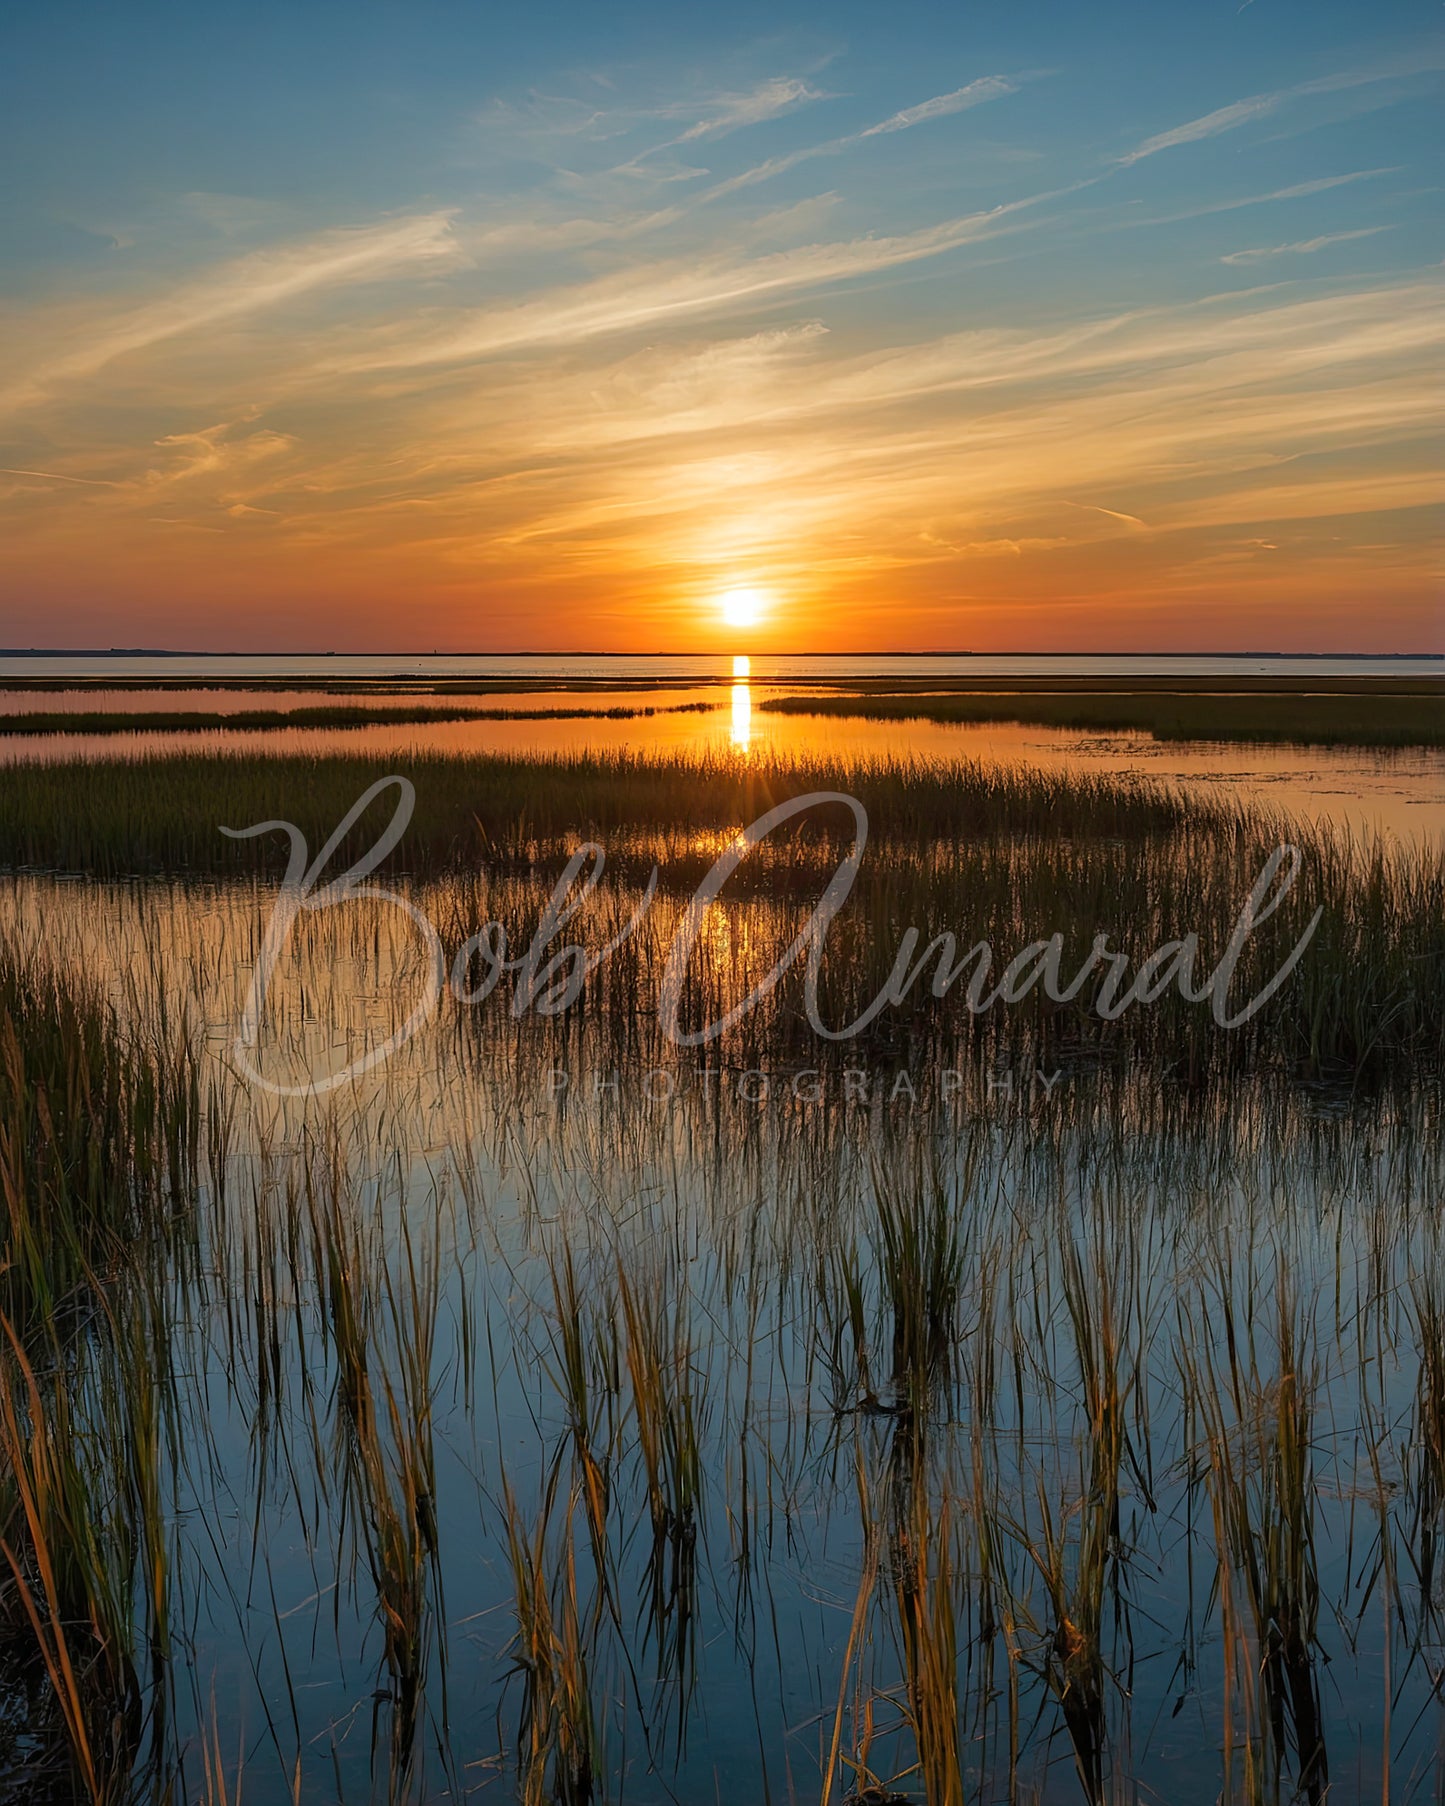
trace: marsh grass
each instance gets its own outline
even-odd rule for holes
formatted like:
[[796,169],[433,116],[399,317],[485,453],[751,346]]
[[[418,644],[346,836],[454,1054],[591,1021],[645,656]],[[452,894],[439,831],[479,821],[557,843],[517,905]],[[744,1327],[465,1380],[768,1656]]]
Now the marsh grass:
[[[339,1442],[333,1461],[344,1491],[343,1513],[354,1515],[378,1604],[383,1634],[383,1664],[390,1683],[394,1765],[401,1778],[409,1771],[429,1647],[427,1616],[433,1589],[440,1592],[432,1424],[432,1363],[438,1282],[434,1265],[420,1271],[409,1236],[401,1233],[401,1275],[396,1278],[362,1236],[335,1166],[307,1194],[316,1271],[322,1276],[325,1325],[335,1370],[336,1423]],[[397,1360],[375,1375],[376,1306],[385,1303]]]
[[1414,1278],[1411,1290],[1413,1329],[1419,1353],[1419,1374],[1411,1442],[1414,1454],[1408,1477],[1414,1534],[1411,1542],[1418,1555],[1417,1571],[1423,1620],[1430,1625],[1442,1609],[1440,1540],[1445,1531],[1445,1271],[1437,1251]]
[[[1259,1039],[1226,1056],[1139,1033],[1131,1048],[1165,1055],[1032,1103],[990,1097],[987,1063],[1008,1041],[989,1029],[957,1099],[749,1103],[731,1081],[658,1102],[588,1084],[660,1052],[646,1009],[679,899],[557,1019],[517,1020],[503,989],[484,1006],[446,1006],[392,1064],[325,1100],[265,1100],[226,1070],[230,1032],[271,892],[247,883],[70,887],[21,877],[4,894],[13,1041],[5,1161],[20,1208],[14,1321],[0,1353],[0,1625],[44,1680],[13,1691],[56,1796],[146,1803],[245,1798],[427,1801],[475,1789],[541,1806],[692,1797],[961,1800],[1316,1799],[1347,1775],[1382,1775],[1378,1798],[1427,1799],[1442,1667],[1437,1550],[1445,1491],[1438,1097],[1412,1060],[1435,1044],[1438,875],[1428,858],[1351,850],[1325,835],[1304,842],[1333,919],[1326,972],[1302,982]],[[1152,934],[1176,908],[1219,906],[1273,824],[1245,811],[1200,818],[1158,793],[970,788],[900,771],[862,776],[905,809],[828,971],[840,1008],[879,976],[872,943],[968,893],[1015,947],[1046,908],[1099,909]],[[397,912],[368,904],[299,924],[267,1021],[265,1054],[283,1071],[395,1026],[411,958]],[[635,814],[595,764],[569,798],[556,770],[523,774],[508,826],[489,825],[484,871],[403,878],[456,946],[487,919],[532,922],[587,809]],[[713,1010],[788,940],[809,900],[763,877],[724,910],[697,963],[690,1004]],[[633,822],[627,857],[715,857],[744,776],[682,765],[638,784],[678,787],[672,824]],[[786,986],[717,1055],[730,1076],[793,1045]],[[924,1061],[963,1035],[918,1009],[869,1050]],[[1356,1072],[1396,1060],[1392,1092],[1292,1082],[1343,1048]],[[838,853],[838,825],[821,822],[787,850],[811,884]],[[637,872],[598,900],[597,935],[628,919]],[[104,955],[129,984],[80,983],[67,963]],[[990,823],[973,864],[953,830],[975,810]],[[1052,1021],[1053,1045],[1097,1053],[1078,1022]],[[560,1059],[575,1071],[574,1095],[553,1098],[542,1083]],[[1380,1545],[1355,1562],[1356,1516]],[[23,957],[38,921],[54,957]]]
[[[591,1691],[586,1627],[572,1530],[579,1499],[560,1490],[561,1467],[553,1468],[536,1521],[526,1520],[509,1485],[505,1482],[505,1517],[515,1605],[516,1634],[511,1647],[512,1670],[522,1681],[522,1699],[517,1722],[517,1756],[522,1806],[590,1806],[595,1797],[603,1754]],[[561,1514],[560,1540],[553,1530],[554,1518]]]
[[696,1672],[697,1604],[699,1545],[705,1534],[702,1518],[703,1466],[699,1381],[701,1366],[693,1346],[688,1293],[675,1281],[660,1283],[619,1267],[617,1295],[625,1331],[624,1349],[636,1450],[644,1475],[650,1545],[646,1560],[647,1582],[641,1614],[658,1672],[675,1704],[676,1737],[683,1739]]
[[[916,1773],[930,1806],[961,1806],[965,1797],[960,1745],[957,1602],[961,1588],[954,1547],[954,1504],[948,1493],[936,1501],[921,1466],[925,1455],[913,1425],[899,1426],[891,1455],[893,1503],[887,1538],[887,1567],[898,1625],[904,1681],[904,1716],[916,1755]],[[908,1778],[906,1771],[890,1778],[890,1787]]]
[[1271,1284],[1275,1320],[1271,1367],[1262,1366],[1251,1309],[1239,1313],[1234,1290],[1241,1276],[1222,1271],[1213,1301],[1223,1326],[1222,1371],[1195,1375],[1192,1389],[1203,1410],[1226,1639],[1237,1637],[1245,1740],[1243,1755],[1244,1796],[1278,1788],[1280,1769],[1292,1758],[1298,1790],[1313,1802],[1324,1798],[1330,1780],[1317,1666],[1320,1589],[1316,1555],[1316,1485],[1313,1456],[1313,1412],[1318,1380],[1312,1353],[1312,1324],[1297,1302],[1284,1252],[1278,1249]]
[[194,1048],[162,1022],[141,1038],[125,1030],[109,1002],[91,985],[74,982],[9,945],[0,961],[0,1111],[0,1174],[6,1206],[5,1262],[0,1283],[0,1609],[6,1631],[0,1654],[0,1685],[15,1686],[16,1672],[44,1673],[56,1738],[37,1738],[38,1758],[23,1771],[38,1791],[48,1786],[46,1765],[59,1759],[89,1800],[129,1799],[144,1737],[163,1767],[169,1699],[171,1554],[166,1498],[175,1445],[175,1382],[163,1302],[148,1278],[156,1258],[175,1252],[193,1224],[198,1093]]
[[899,696],[872,691],[856,695],[792,696],[764,699],[762,710],[795,715],[952,723],[1017,722],[1083,730],[1142,731],[1161,741],[1275,742],[1390,747],[1445,745],[1445,695],[1437,688],[1402,680],[1390,691],[1342,692],[1321,683],[1321,693],[1194,693],[1181,689],[1112,689],[1091,694],[1076,689],[1059,693],[1022,687],[1010,695],[984,692]]
[[[1110,1601],[1127,1616],[1128,1565],[1121,1519],[1121,1495],[1125,1462],[1135,1459],[1128,1418],[1137,1395],[1147,1328],[1136,1319],[1128,1291],[1129,1269],[1109,1242],[1107,1225],[1097,1221],[1086,1250],[1072,1237],[1064,1247],[1062,1288],[1080,1386],[1082,1475],[1078,1494],[1066,1514],[1076,1521],[1070,1538],[1046,1491],[1039,1495],[1039,1535],[1029,1545],[1047,1592],[1050,1614],[1044,1671],[1063,1718],[1086,1797],[1093,1803],[1105,1798],[1109,1677],[1105,1667],[1106,1605]],[[1146,1504],[1153,1508],[1147,1486],[1140,1484]]]
[[[1083,774],[1015,773],[983,765],[939,766],[910,758],[846,761],[762,754],[742,760],[728,753],[647,757],[619,752],[532,757],[446,754],[283,756],[214,750],[178,757],[97,761],[81,766],[29,765],[9,771],[0,794],[0,864],[83,872],[98,877],[146,871],[213,873],[255,870],[261,848],[223,838],[217,826],[292,819],[318,847],[372,782],[400,770],[415,784],[418,806],[395,869],[421,876],[502,860],[529,864],[576,837],[614,838],[640,830],[691,861],[680,880],[693,883],[727,842],[699,848],[698,830],[734,831],[785,799],[818,789],[849,788],[866,805],[876,833],[899,843],[975,838],[1143,835],[1181,827],[1200,812],[1221,825],[1244,818],[1246,811],[1199,804],[1141,782]],[[390,802],[338,849],[344,860],[371,844],[389,812]],[[826,849],[853,832],[850,816],[814,823],[810,838]]]
[[698,702],[668,705],[556,706],[531,708],[380,705],[299,706],[289,709],[245,709],[223,712],[196,710],[37,711],[0,716],[0,735],[99,735],[150,732],[229,732],[266,731],[281,728],[342,728],[381,725],[399,726],[472,721],[541,721],[587,719],[632,720],[661,714],[703,712],[716,706],[712,703]]
[[6,1466],[6,1526],[0,1546],[8,1571],[3,1594],[14,1637],[28,1627],[29,1658],[43,1669],[77,1778],[87,1799],[100,1803],[127,1797],[143,1708],[130,1605],[136,1553],[134,1525],[110,1475],[91,1464],[64,1386],[44,1388],[17,1340],[7,1352],[5,1383],[0,1389],[0,1447]]
[[[939,1387],[952,1384],[954,1352],[959,1339],[965,1259],[963,1229],[954,1193],[937,1169],[929,1169],[900,1184],[896,1176],[875,1174],[874,1189],[879,1204],[877,1262],[888,1312],[892,1321],[889,1397],[897,1410],[916,1420],[925,1419]],[[972,1163],[965,1163],[960,1185],[963,1197],[971,1193]]]
[[[655,865],[662,890],[641,924],[588,979],[579,1013],[637,1051],[683,900],[744,825],[781,800],[825,788],[854,794],[868,810],[871,835],[848,905],[830,928],[819,984],[821,1019],[842,1029],[892,984],[898,991],[862,1037],[872,1052],[947,1056],[951,1047],[1029,1046],[1041,1059],[1087,1063],[1143,1058],[1166,1065],[1183,1085],[1266,1065],[1314,1080],[1437,1082],[1445,1054],[1445,860],[1438,848],[1359,841],[1256,808],[1204,803],[1140,783],[909,763],[597,757],[548,760],[204,758],[18,770],[0,793],[0,861],[101,875],[162,869],[178,873],[276,875],[284,846],[225,839],[217,825],[294,819],[317,848],[370,783],[396,768],[415,782],[418,805],[391,872],[443,927],[447,956],[495,919],[506,925],[509,956],[518,959],[571,852],[590,838],[607,851],[603,884],[572,931],[596,948],[621,935]],[[952,934],[955,959],[982,941],[993,951],[990,985],[1026,946],[1062,933],[1064,978],[1084,962],[1097,932],[1137,965],[1165,944],[1197,934],[1196,983],[1215,967],[1268,854],[1285,842],[1299,848],[1300,876],[1278,910],[1247,939],[1229,997],[1242,1004],[1272,976],[1321,910],[1313,937],[1284,988],[1242,1026],[1221,1033],[1206,1004],[1186,1002],[1176,985],[1111,1022],[1096,1013],[1096,979],[1067,1001],[1050,1001],[1037,983],[1023,1000],[974,1016],[966,1005],[975,964],[939,993],[945,959],[934,937]],[[683,1026],[708,1022],[764,976],[793,938],[852,840],[853,816],[838,805],[821,805],[756,849],[733,876],[688,967]],[[835,1058],[803,1021],[799,961],[767,1010],[746,1015],[732,1043],[742,1064],[799,1052]],[[379,803],[338,851],[330,877],[373,842],[388,813]],[[390,941],[409,932],[373,913]],[[908,929],[921,937],[899,968]],[[295,935],[327,931],[303,921]]]
[[21,1333],[83,1309],[86,1292],[122,1267],[137,1237],[164,1234],[170,1218],[185,1209],[198,1155],[199,1099],[194,1055],[181,1034],[162,1023],[145,1044],[123,1029],[114,1008],[92,983],[64,981],[39,958],[7,945],[0,949],[0,1192],[4,1205],[0,1267],[0,1308]]

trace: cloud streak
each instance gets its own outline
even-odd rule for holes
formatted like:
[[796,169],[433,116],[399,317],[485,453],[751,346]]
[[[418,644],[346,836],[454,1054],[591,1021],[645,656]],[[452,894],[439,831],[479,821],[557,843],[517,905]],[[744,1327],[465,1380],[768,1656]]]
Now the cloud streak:
[[1170,149],[1212,138],[1271,115],[1285,104],[1301,98],[1329,94],[1438,71],[1445,63],[1440,52],[1432,51],[1402,63],[1392,63],[1365,70],[1347,71],[1244,98],[1148,138],[1116,160],[1117,167],[1127,167]]
[[1367,238],[1391,229],[1387,224],[1324,234],[1306,240],[1283,243],[1268,247],[1244,249],[1223,255],[1220,261],[1229,265],[1243,265],[1282,255],[1309,255],[1335,245]]
[[553,346],[577,345],[605,336],[652,327],[683,317],[766,303],[790,295],[848,282],[932,258],[1019,227],[1010,218],[1055,196],[1040,194],[988,210],[895,236],[817,243],[754,258],[698,264],[694,259],[630,268],[579,288],[551,294],[516,307],[481,311],[449,330],[423,337],[409,332],[328,364],[336,372],[410,368],[477,360]]
[[[471,121],[455,209],[426,208],[249,252],[169,218],[162,262],[138,251],[56,297],[0,300],[0,405],[6,409],[0,557],[8,594],[41,594],[53,569],[76,594],[150,585],[185,622],[189,597],[233,592],[252,632],[256,597],[305,598],[296,620],[364,635],[350,598],[372,596],[384,625],[404,595],[437,643],[511,617],[527,632],[618,644],[690,619],[690,596],[746,578],[817,603],[797,626],[834,645],[853,600],[917,645],[931,620],[957,627],[975,597],[1034,594],[1054,622],[1107,588],[1159,622],[1159,597],[1275,582],[1310,604],[1350,550],[1390,537],[1389,581],[1422,595],[1435,397],[1419,371],[1445,347],[1445,310],[1435,277],[1349,278],[1346,257],[1300,261],[1419,218],[1427,191],[1391,183],[1390,210],[1357,227],[1381,154],[1412,162],[1411,134],[1367,131],[1317,160],[1201,186],[1182,150],[1260,125],[1302,97],[1375,81],[1368,98],[1395,98],[1381,71],[1278,88],[1158,130],[1189,105],[1144,118],[1125,157],[1102,163],[1087,108],[1044,121],[1032,151],[1087,174],[1059,188],[1001,161],[927,159],[929,179],[880,184],[911,165],[905,136],[1017,93],[1035,72],[960,80],[968,68],[850,104],[847,134],[815,144],[815,78],[737,79],[709,95],[676,80],[640,106],[609,90],[604,109],[543,101],[497,123],[479,159]],[[822,158],[888,145],[837,170],[836,187],[769,211],[746,202],[700,215],[697,208]],[[1159,220],[1056,204],[1160,155],[1147,173]],[[1165,247],[1110,231],[1271,204],[1299,208],[1174,235]],[[684,165],[715,161],[722,175],[754,156],[729,135],[791,116],[762,146],[775,154],[723,182]],[[1284,522],[1264,576],[1242,523]]]
[[1348,172],[1291,185],[1265,192],[1213,202],[1168,214],[1120,221],[1119,225],[1126,228],[1154,227],[1185,222],[1251,207],[1310,197],[1357,182],[1399,173],[1402,166],[1394,165]]
[[852,141],[859,141],[904,130],[967,110],[973,107],[1017,92],[1017,84],[999,76],[987,76],[953,91],[901,110],[888,118],[857,133]]
[[1020,85],[1017,80],[990,74],[955,90],[927,99],[860,130],[768,160],[712,186],[701,198],[705,201],[715,200],[774,178],[806,162],[820,158],[838,156],[871,139],[904,131],[1016,93]]
[[1126,167],[1170,149],[1216,136],[1272,113],[1286,97],[1282,92],[1251,97],[1228,105],[1148,138],[1117,161]]
[[374,227],[333,231],[304,244],[255,252],[190,283],[181,284],[168,295],[118,316],[90,320],[71,335],[85,339],[77,348],[39,359],[24,375],[0,391],[0,414],[34,404],[60,385],[93,377],[117,359],[172,339],[268,309],[322,289],[435,266],[456,256],[450,212],[437,212]]
[[687,143],[717,136],[777,118],[803,104],[825,98],[824,92],[799,79],[779,77],[766,80],[749,92],[720,96],[712,105],[708,117],[693,124],[674,142]]

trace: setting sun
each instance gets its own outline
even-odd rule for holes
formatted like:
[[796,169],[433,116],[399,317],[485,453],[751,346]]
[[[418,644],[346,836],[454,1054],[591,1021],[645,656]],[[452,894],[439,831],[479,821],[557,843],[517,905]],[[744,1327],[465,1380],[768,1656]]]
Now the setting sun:
[[720,598],[720,611],[724,623],[731,627],[745,627],[754,625],[759,621],[765,610],[766,599],[762,591],[752,588],[737,588],[727,592]]

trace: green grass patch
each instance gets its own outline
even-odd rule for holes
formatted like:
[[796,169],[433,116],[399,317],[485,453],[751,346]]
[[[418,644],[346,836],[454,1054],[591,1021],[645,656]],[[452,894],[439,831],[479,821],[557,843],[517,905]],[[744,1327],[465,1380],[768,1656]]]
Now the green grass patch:
[[778,697],[761,701],[762,710],[784,714],[966,724],[1012,722],[1079,730],[1144,732],[1161,741],[1273,742],[1391,747],[1445,745],[1445,697],[1434,691],[1207,692],[1128,689],[1090,692],[1017,689],[1006,693],[977,691],[903,695],[866,692],[844,695]]
[[510,708],[504,707],[388,707],[363,704],[231,711],[175,710],[143,711],[40,711],[0,715],[0,735],[102,735],[138,732],[259,731],[282,729],[329,729],[384,725],[394,726],[488,720],[634,719],[661,713],[700,712],[715,706],[707,702],[662,707],[644,706]]

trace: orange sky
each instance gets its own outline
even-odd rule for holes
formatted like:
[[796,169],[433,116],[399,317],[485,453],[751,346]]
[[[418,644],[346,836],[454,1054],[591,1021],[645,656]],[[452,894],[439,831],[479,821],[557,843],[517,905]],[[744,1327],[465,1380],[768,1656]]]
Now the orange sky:
[[457,114],[446,154],[327,195],[265,189],[259,138],[232,144],[239,194],[199,187],[200,170],[92,205],[85,257],[16,266],[0,312],[0,644],[257,650],[733,650],[717,599],[741,584],[767,597],[752,650],[1442,650],[1435,516],[1441,300],[1437,266],[1421,250],[1420,82],[1441,60],[1417,48],[1259,68],[1274,84],[1242,95],[1205,67],[1156,96],[1142,66],[1119,99],[1093,100],[1089,71],[957,58],[946,88],[928,59],[871,79],[865,61],[740,46],[727,73],[559,69],[547,88],[503,88]]

